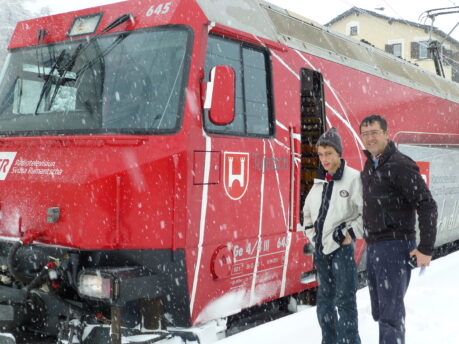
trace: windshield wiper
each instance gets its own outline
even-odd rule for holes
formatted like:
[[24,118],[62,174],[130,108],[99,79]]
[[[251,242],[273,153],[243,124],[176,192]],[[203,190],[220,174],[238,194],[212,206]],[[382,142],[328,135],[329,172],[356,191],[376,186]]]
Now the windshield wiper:
[[[43,49],[40,49],[40,55],[39,54],[39,45],[44,42],[45,38],[46,34],[47,36],[47,31],[42,29],[39,29],[37,33],[37,43],[35,51],[36,51],[37,65],[38,73],[38,77],[41,77],[40,65],[40,61],[44,61],[43,54]],[[40,56],[41,54],[41,60],[40,60]]]
[[50,88],[51,90],[52,81],[54,78],[54,72],[62,62],[66,53],[66,49],[63,49],[58,58],[56,59],[51,68],[48,76],[41,90],[39,98],[34,114],[37,115],[40,106],[45,94],[49,94]]
[[[35,112],[35,116],[37,113],[40,105],[45,95],[49,94],[51,87],[51,81],[49,81],[53,79],[53,74],[57,67],[59,76],[56,82],[56,86],[50,101],[45,108],[45,112],[50,110],[61,85],[65,82],[65,74],[73,68],[77,59],[83,51],[87,49],[100,35],[105,33],[120,25],[128,20],[133,20],[133,16],[130,14],[124,14],[115,20],[101,31],[100,33],[90,38],[84,45],[80,44],[77,48],[75,52],[66,64],[60,68],[62,62],[65,56],[66,48],[61,52],[58,58],[53,65],[51,69],[50,74],[42,88],[37,106]],[[123,40],[124,38],[128,35],[124,35]]]
[[91,67],[95,64],[97,60],[103,58],[119,44],[127,37],[128,37],[130,33],[126,31],[126,33],[121,34],[104,50],[98,53],[95,58],[94,58],[81,67],[76,73],[76,79],[78,79],[87,69]]
[[78,56],[79,56],[80,52],[83,47],[84,46],[80,43],[76,49],[74,53],[68,61],[63,67],[64,68],[58,68],[61,66],[57,66],[58,72],[59,72],[59,76],[56,82],[55,88],[51,98],[49,102],[45,108],[45,112],[50,110],[53,103],[61,85],[65,83],[66,78],[65,76],[68,71],[72,70]]
[[[121,15],[121,16],[113,21],[113,22],[103,29],[99,35],[103,33],[105,33],[120,25],[128,20],[129,20],[133,21],[134,17],[133,15],[128,13],[128,14]],[[95,37],[99,36],[97,35],[98,36],[93,36]]]

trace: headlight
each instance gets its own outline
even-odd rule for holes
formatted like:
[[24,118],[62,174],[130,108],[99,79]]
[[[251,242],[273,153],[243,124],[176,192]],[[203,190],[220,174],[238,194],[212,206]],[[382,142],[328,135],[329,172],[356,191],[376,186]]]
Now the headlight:
[[[149,291],[151,285],[158,283],[156,277],[150,274],[146,274],[143,267],[133,266],[131,267],[103,267],[96,269],[83,269],[78,276],[78,292],[81,297],[96,299],[105,301],[110,303],[115,302],[125,302],[139,299],[144,293]],[[143,285],[147,289],[142,289]]]
[[78,292],[82,295],[89,297],[101,299],[111,299],[113,296],[113,281],[112,276],[108,275],[104,275],[99,272],[101,271],[96,271],[92,272],[84,272],[80,274],[78,281]]

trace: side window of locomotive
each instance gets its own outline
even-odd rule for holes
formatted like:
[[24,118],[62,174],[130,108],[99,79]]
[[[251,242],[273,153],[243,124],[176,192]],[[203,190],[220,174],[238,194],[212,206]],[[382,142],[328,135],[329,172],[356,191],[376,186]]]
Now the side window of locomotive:
[[269,57],[265,50],[240,42],[216,36],[210,36],[208,45],[205,69],[205,79],[209,82],[210,71],[215,66],[223,65],[232,67],[235,72],[236,77],[235,108],[235,118],[232,123],[225,125],[215,125],[205,116],[205,127],[208,132],[225,135],[272,137],[273,131],[273,126],[272,101],[270,95],[271,89],[269,67]]

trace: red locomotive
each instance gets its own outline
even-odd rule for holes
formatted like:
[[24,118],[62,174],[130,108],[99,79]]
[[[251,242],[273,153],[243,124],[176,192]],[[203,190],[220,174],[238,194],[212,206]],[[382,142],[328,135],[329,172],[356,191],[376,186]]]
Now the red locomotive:
[[[11,38],[9,55],[0,76],[0,324],[2,332],[16,331],[51,337],[50,342],[118,343],[143,333],[146,343],[176,333],[187,339],[198,336],[203,344],[206,330],[224,331],[226,318],[252,306],[298,294],[316,285],[308,240],[299,230],[302,205],[319,166],[314,144],[327,125],[337,126],[344,140],[345,157],[351,166],[360,169],[364,159],[358,131],[359,120],[373,112],[387,117],[395,141],[422,165],[441,210],[438,245],[459,239],[458,204],[459,87],[363,43],[354,42],[263,1],[135,0],[20,22]],[[357,243],[356,260],[362,257],[363,243]]]

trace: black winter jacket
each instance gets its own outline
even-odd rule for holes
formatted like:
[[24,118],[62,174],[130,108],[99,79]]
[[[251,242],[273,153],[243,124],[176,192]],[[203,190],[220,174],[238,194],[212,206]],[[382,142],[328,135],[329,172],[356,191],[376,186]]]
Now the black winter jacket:
[[415,228],[417,211],[420,234],[420,242],[418,246],[419,251],[427,255],[432,255],[436,236],[437,214],[437,206],[429,190],[420,173],[417,165],[412,159],[398,151],[394,143],[390,140],[388,145],[379,160],[378,167],[376,168],[369,152],[364,151],[368,158],[361,174],[363,191],[363,216],[364,236],[367,242],[375,242],[385,240],[405,240],[416,239]]

